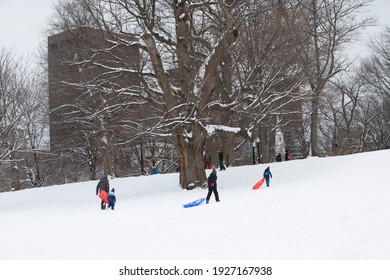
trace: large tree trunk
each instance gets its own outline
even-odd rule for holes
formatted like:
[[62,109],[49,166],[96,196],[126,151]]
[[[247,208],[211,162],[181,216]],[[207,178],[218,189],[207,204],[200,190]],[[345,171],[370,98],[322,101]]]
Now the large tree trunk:
[[319,98],[319,94],[315,93],[312,100],[312,107],[311,112],[312,110],[311,117],[311,155],[314,156],[318,156],[318,119],[319,113],[318,115]]
[[91,180],[95,180],[97,179],[96,168],[96,164],[97,160],[96,159],[96,155],[94,151],[89,151],[89,157],[88,162],[90,174],[90,178]]
[[14,153],[12,151],[11,156],[11,165],[12,183],[12,190],[16,191],[21,189],[20,184],[19,173],[19,169],[17,163],[17,162],[15,159]]
[[117,146],[112,146],[111,149],[113,170],[112,171],[113,173],[116,178],[120,177],[119,159],[118,155],[118,151]]
[[236,136],[236,135],[222,133],[223,137],[222,142],[222,150],[224,153],[225,164],[227,167],[235,165],[234,164],[234,143]]
[[103,150],[103,159],[104,171],[104,175],[112,175],[112,167],[111,154],[111,150],[109,146],[105,146],[105,148]]
[[259,133],[260,143],[259,147],[260,149],[260,163],[267,163],[270,161],[269,154],[269,142],[268,129],[267,125],[260,125]]
[[206,177],[203,160],[203,150],[205,142],[205,136],[200,127],[192,126],[193,128],[191,132],[193,136],[188,137],[183,128],[175,130],[176,145],[180,160],[180,186],[184,189],[190,190],[196,187],[206,187]]
[[96,169],[96,165],[94,164],[90,164],[89,167],[90,175],[90,179],[92,180],[96,180],[97,178]]
[[104,156],[103,154],[104,162],[104,171],[105,175],[115,175],[113,176],[118,177],[120,176],[119,171],[119,164],[117,155],[117,151],[115,146],[106,146],[104,150]]

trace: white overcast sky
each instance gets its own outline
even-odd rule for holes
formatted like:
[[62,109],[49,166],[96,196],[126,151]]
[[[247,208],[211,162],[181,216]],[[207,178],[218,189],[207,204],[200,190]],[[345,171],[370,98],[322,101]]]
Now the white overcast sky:
[[[46,39],[42,32],[45,28],[46,23],[50,16],[52,7],[58,0],[0,0],[0,48],[3,47],[14,49],[18,53],[26,54],[28,53],[32,54],[38,50],[40,44],[46,44]],[[379,17],[379,23],[382,25],[390,25],[390,0],[374,0],[373,7],[373,14]]]
[[53,4],[58,0],[0,0],[0,48],[4,47],[13,49],[19,53],[32,53],[37,51],[40,43],[45,43],[45,37],[42,32],[51,13],[52,2]]

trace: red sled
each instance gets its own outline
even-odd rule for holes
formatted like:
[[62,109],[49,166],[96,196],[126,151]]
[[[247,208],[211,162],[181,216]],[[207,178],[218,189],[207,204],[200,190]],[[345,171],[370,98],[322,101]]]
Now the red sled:
[[264,177],[251,188],[254,190],[259,189],[264,182],[265,181],[265,177]]
[[99,194],[99,196],[103,202],[104,201],[106,203],[108,203],[108,193],[106,191],[102,190],[101,190]]

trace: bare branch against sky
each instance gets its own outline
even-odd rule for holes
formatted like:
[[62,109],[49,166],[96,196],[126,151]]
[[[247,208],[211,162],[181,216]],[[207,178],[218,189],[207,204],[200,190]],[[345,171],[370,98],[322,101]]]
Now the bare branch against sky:
[[[37,0],[33,1],[29,0],[0,0],[0,47],[12,48],[13,50],[27,54],[28,52],[30,54],[37,51],[40,44],[46,44],[46,37],[44,33],[46,23],[51,14],[51,8],[57,0]],[[390,0],[374,0],[372,9],[374,16],[378,17],[380,26],[390,25]],[[372,32],[367,32],[366,36],[370,36]],[[380,28],[373,28],[375,33]]]

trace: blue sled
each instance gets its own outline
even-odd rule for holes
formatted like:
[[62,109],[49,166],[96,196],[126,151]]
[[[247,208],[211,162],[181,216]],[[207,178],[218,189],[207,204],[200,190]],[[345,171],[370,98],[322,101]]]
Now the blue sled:
[[205,201],[205,198],[201,198],[199,199],[194,201],[183,205],[184,208],[188,208],[200,205],[201,204]]

